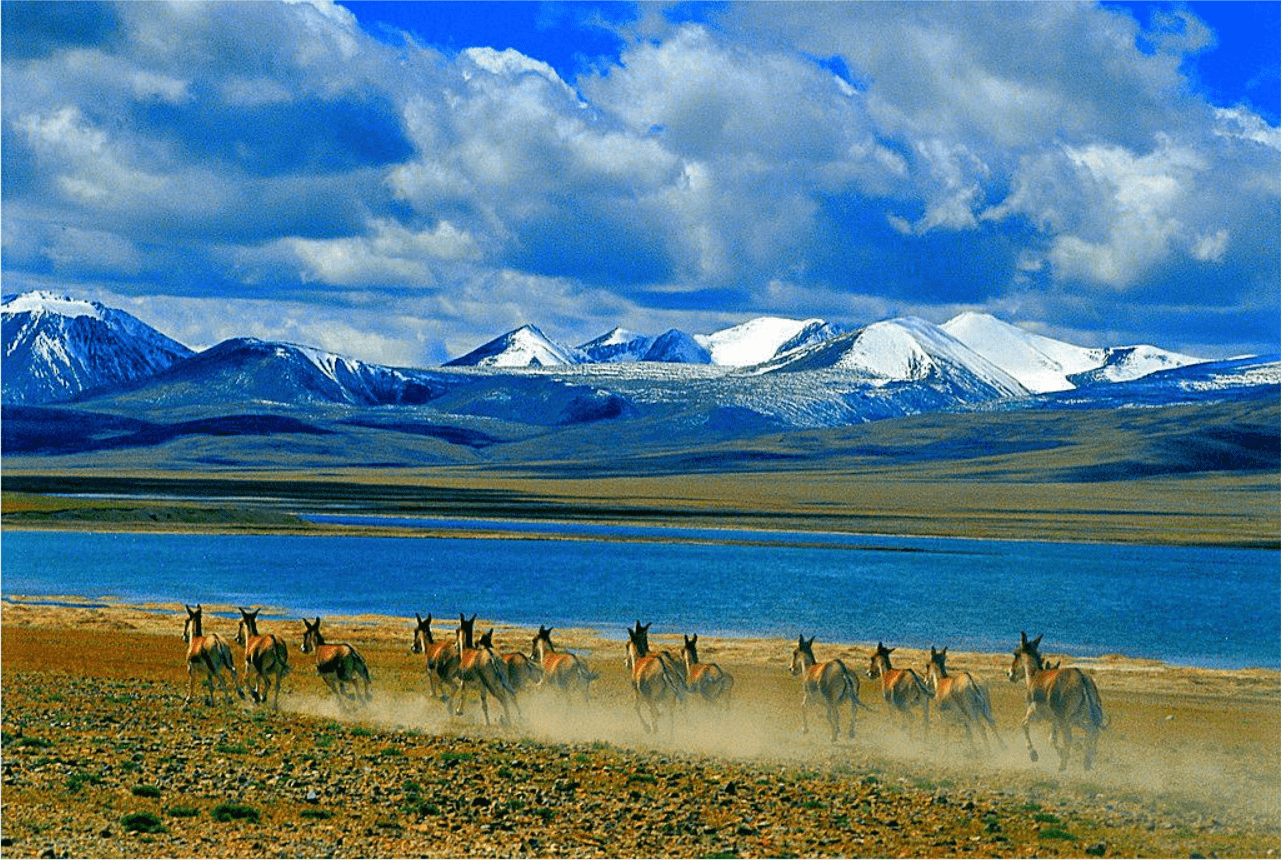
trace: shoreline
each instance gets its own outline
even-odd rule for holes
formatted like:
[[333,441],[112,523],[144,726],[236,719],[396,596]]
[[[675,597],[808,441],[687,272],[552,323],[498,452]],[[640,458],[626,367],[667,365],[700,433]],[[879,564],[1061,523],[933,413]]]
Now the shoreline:
[[[109,624],[141,612],[151,623],[130,623],[130,629],[154,633],[172,632],[161,622],[166,616],[179,617],[181,602],[137,601],[108,595],[46,594],[15,595],[8,593],[0,594],[0,623],[15,623],[13,610],[17,610],[18,624],[48,626],[38,618],[40,610],[87,612],[97,624]],[[1046,650],[1046,657],[1071,666],[1119,677],[1189,673],[1199,679],[1236,679],[1273,686],[1281,694],[1281,668],[1262,666],[1227,667],[1189,664],[1108,652],[1093,656]],[[758,666],[775,664],[789,653],[795,641],[784,637],[759,634],[699,633],[699,639]],[[377,612],[323,614],[325,623],[368,634],[372,641],[383,643],[403,639],[407,645],[412,637],[413,619]],[[556,629],[557,636],[590,653],[622,652],[625,634],[605,629],[614,625],[583,625]],[[477,627],[494,627],[496,642],[511,645],[533,629],[530,625],[498,618],[480,618]],[[994,670],[1008,667],[1006,652],[948,648],[950,652]],[[264,622],[289,624],[291,630],[301,623],[302,614],[280,606],[255,604]],[[870,653],[877,645],[869,641],[830,640],[819,646],[846,655]],[[232,627],[238,616],[236,604],[204,602],[205,616]],[[681,632],[657,631],[650,637],[661,646],[679,648]],[[928,649],[905,645],[894,648],[915,664],[924,662]],[[448,636],[457,624],[450,615],[433,615],[433,629]],[[619,631],[630,622],[619,621]]]
[[[709,524],[674,526],[657,525],[645,519],[602,518],[598,519],[473,519],[479,527],[419,528],[404,526],[307,523],[303,515],[290,514],[299,518],[300,524],[281,525],[213,523],[160,524],[143,520],[109,522],[89,519],[68,521],[27,519],[5,516],[0,522],[0,530],[34,532],[74,532],[97,533],[268,535],[332,537],[382,537],[404,539],[471,539],[573,541],[621,543],[674,543],[695,545],[750,546],[896,551],[913,552],[925,550],[849,545],[827,541],[773,541],[708,537],[595,535],[482,528],[486,523],[520,523],[573,527],[577,525],[681,531],[719,531],[748,534],[807,534],[888,540],[967,541],[995,543],[1170,548],[1194,548],[1211,550],[1281,552],[1281,539],[1198,540],[1148,535],[1130,540],[1091,539],[1083,536],[1027,538],[1002,535],[875,531],[841,531],[829,528],[816,529],[764,527],[728,527]],[[382,514],[368,514],[372,518],[392,518]]]

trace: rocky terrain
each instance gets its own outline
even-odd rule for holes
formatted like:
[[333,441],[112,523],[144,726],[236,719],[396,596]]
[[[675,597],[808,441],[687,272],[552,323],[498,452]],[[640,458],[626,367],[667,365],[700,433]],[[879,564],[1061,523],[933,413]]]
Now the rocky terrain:
[[[624,684],[620,643],[566,632],[566,646],[590,655],[602,677],[588,706],[530,691],[513,726],[484,726],[474,700],[462,717],[452,717],[425,694],[421,657],[408,653],[408,625],[396,619],[333,619],[331,638],[358,643],[374,671],[375,700],[367,707],[342,709],[326,696],[287,619],[273,623],[289,640],[294,668],[277,714],[243,701],[186,704],[179,607],[79,607],[6,600],[3,607],[3,855],[14,857],[111,856],[294,857],[351,856],[1272,856],[1281,843],[1277,734],[1281,719],[1276,672],[1217,672],[1108,660],[1092,666],[1112,722],[1102,740],[1097,770],[1059,775],[1044,727],[1034,733],[1042,761],[1029,763],[1017,728],[1022,691],[1002,679],[1004,657],[957,654],[952,659],[989,685],[1005,745],[985,755],[935,724],[925,739],[902,732],[891,722],[873,681],[863,679],[858,738],[830,746],[821,730],[802,738],[796,707],[800,693],[785,671],[786,643],[706,640],[707,655],[738,675],[738,697],[729,712],[692,707],[652,739],[641,733]],[[861,672],[867,660],[858,645],[833,650]],[[514,648],[525,632],[499,627],[498,640]],[[235,626],[216,616],[206,626],[230,639]]]

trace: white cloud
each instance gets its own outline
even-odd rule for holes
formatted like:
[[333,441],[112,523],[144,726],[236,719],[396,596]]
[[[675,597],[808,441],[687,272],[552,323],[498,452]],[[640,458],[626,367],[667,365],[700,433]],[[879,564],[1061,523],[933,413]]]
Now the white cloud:
[[477,249],[474,238],[447,221],[440,221],[433,230],[412,231],[391,220],[377,220],[371,226],[371,235],[324,240],[293,238],[279,240],[280,249],[296,258],[302,269],[302,280],[335,285],[361,286],[394,284],[408,286],[434,286],[437,282],[434,265],[442,261],[454,262],[476,257]]
[[[679,325],[730,311],[688,307],[702,296],[768,313],[772,304],[840,306],[833,296],[850,295],[852,308],[924,313],[935,307],[998,305],[1036,289],[1074,293],[1083,304],[1123,289],[1135,301],[1187,282],[1211,263],[1256,304],[1275,293],[1281,170],[1281,132],[1245,107],[1215,107],[1201,98],[1179,70],[1184,56],[1207,48],[1212,35],[1189,13],[1158,16],[1147,34],[1124,10],[1081,4],[747,4],[716,8],[704,24],[670,23],[659,6],[619,30],[626,46],[617,61],[597,57],[591,71],[567,81],[542,57],[477,44],[449,57],[411,42],[393,48],[363,35],[349,10],[332,2],[305,4],[122,4],[111,37],[5,63],[5,276],[30,279],[138,280],[137,291],[223,289],[316,295],[316,310],[365,289],[379,298],[333,320],[362,320],[377,337],[449,337],[450,347],[523,321],[594,334],[596,323]],[[402,296],[414,325],[376,322]],[[1206,300],[1181,289],[1185,307]]]
[[1220,229],[1212,234],[1197,236],[1191,248],[1192,255],[1195,259],[1205,262],[1221,263],[1226,255],[1229,243],[1229,232],[1225,229]]

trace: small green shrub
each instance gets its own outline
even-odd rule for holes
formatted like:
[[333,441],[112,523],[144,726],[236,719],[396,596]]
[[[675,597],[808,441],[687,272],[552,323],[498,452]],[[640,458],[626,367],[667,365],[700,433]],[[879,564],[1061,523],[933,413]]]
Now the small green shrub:
[[18,738],[16,741],[16,746],[20,747],[40,749],[48,749],[54,746],[53,742],[44,738],[31,736]]
[[166,832],[166,829],[158,816],[149,812],[137,812],[126,815],[121,819],[121,823],[127,832],[153,834]]
[[261,813],[255,808],[241,804],[223,803],[213,807],[210,812],[212,818],[219,822],[229,822],[235,820],[245,820],[255,823],[259,823],[261,819]]
[[466,762],[470,761],[474,758],[474,754],[470,752],[460,752],[446,751],[441,753],[439,757],[442,762]]
[[156,785],[142,784],[132,786],[131,793],[136,796],[150,798],[159,798],[161,795],[161,791]]
[[440,808],[437,804],[430,802],[422,802],[417,808],[417,813],[421,816],[438,816],[441,812]]
[[1057,815],[1045,812],[1036,812],[1032,817],[1036,822],[1056,824],[1061,821]]
[[73,793],[77,793],[86,785],[93,785],[97,786],[102,784],[102,777],[98,774],[85,771],[81,771],[68,776],[66,782],[66,786],[69,791]]
[[299,811],[300,817],[310,819],[325,820],[333,817],[334,813],[330,810],[318,808],[305,808]]
[[1039,836],[1043,839],[1049,839],[1074,841],[1078,838],[1069,832],[1059,827],[1052,826],[1041,829]]

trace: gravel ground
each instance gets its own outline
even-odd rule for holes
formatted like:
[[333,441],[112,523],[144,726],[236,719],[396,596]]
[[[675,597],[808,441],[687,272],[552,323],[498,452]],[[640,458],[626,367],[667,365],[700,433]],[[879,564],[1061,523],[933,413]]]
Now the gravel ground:
[[[1204,675],[1195,683],[1176,672],[1158,693],[1140,693],[1130,670],[1099,678],[1114,723],[1101,743],[1098,770],[1059,776],[1043,732],[1041,764],[1030,765],[1010,718],[1019,691],[990,680],[1008,748],[983,758],[949,743],[936,727],[924,742],[896,734],[870,680],[861,695],[874,709],[860,718],[859,739],[832,746],[822,737],[797,735],[796,690],[769,654],[778,643],[740,651],[727,644],[718,653],[739,676],[740,700],[729,713],[695,710],[651,741],[636,725],[615,656],[598,650],[602,687],[586,710],[530,693],[517,725],[484,727],[475,709],[456,719],[424,695],[420,658],[409,654],[397,624],[350,623],[375,671],[376,700],[368,708],[343,711],[330,700],[297,647],[280,714],[242,702],[186,705],[179,626],[169,617],[130,623],[122,613],[18,612],[6,603],[3,632],[3,736],[2,855],[9,857],[239,857],[584,856],[588,857],[837,856],[1272,856],[1281,844],[1277,794],[1276,673]],[[1175,725],[1182,735],[1148,736]]]

